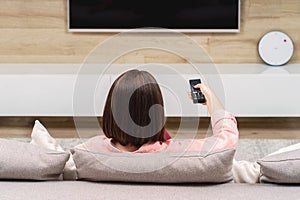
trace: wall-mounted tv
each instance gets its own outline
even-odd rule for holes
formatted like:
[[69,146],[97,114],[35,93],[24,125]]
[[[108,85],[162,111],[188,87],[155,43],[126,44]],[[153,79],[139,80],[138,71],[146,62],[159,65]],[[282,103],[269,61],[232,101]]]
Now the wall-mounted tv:
[[145,28],[144,31],[155,31],[159,28],[170,29],[183,32],[239,32],[240,26],[240,0],[68,0],[68,30],[72,32],[119,32],[134,29]]

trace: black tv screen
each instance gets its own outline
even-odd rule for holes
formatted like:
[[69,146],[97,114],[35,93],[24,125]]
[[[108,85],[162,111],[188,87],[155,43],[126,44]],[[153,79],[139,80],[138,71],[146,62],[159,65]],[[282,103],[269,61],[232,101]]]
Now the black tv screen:
[[109,32],[120,31],[128,29],[145,28],[159,28],[172,29],[189,32],[239,32],[240,11],[239,0],[69,0],[69,31],[104,31]]

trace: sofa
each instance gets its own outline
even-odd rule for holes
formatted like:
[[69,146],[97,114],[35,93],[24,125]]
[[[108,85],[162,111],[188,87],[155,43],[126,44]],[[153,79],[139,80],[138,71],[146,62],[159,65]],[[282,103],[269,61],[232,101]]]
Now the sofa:
[[[73,200],[80,199],[228,199],[232,200],[241,199],[262,199],[271,200],[284,199],[295,200],[300,199],[300,184],[279,184],[263,183],[257,184],[235,183],[231,182],[218,184],[207,184],[185,183],[175,184],[157,183],[107,182],[95,182],[78,180],[76,181],[35,181],[13,180],[0,180],[0,199],[10,200],[11,199],[28,199],[32,200],[41,199],[69,199]],[[240,139],[238,147],[235,156],[235,160],[243,160],[254,161],[267,155],[283,147],[300,142],[300,140],[244,139]],[[68,150],[80,143],[82,139],[56,139],[65,150]],[[11,139],[26,142],[30,142],[30,139],[20,138]]]

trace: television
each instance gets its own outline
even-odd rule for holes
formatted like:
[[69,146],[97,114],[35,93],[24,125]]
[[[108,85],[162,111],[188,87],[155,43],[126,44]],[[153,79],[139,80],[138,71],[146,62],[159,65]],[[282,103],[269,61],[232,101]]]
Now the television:
[[120,32],[133,29],[145,31],[160,31],[164,29],[170,29],[182,32],[239,32],[240,28],[240,0],[68,0],[68,30],[71,32]]

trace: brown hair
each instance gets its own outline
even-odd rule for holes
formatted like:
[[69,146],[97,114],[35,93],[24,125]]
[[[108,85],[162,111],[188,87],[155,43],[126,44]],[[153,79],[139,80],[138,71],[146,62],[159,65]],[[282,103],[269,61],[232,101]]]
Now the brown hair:
[[[154,77],[149,73],[145,71],[131,70],[120,75],[114,82],[107,97],[104,109],[102,125],[104,134],[109,138],[110,138],[124,146],[128,145],[132,145],[136,147],[139,147],[146,143],[152,143],[158,141],[165,141],[164,136],[165,127],[164,126],[165,119],[163,105],[163,101],[161,91]],[[162,109],[155,110],[155,112],[150,113],[151,119],[149,116],[149,111],[152,106],[157,104],[160,105]],[[145,127],[151,123],[153,128],[141,129],[132,125],[132,121],[139,127]],[[129,102],[126,103],[126,96],[130,95]],[[113,110],[117,111],[117,116],[114,117]],[[124,125],[126,130],[130,130],[130,133],[124,131]],[[126,110],[126,105],[129,110],[129,114]],[[116,117],[118,117],[118,121],[116,123]]]

